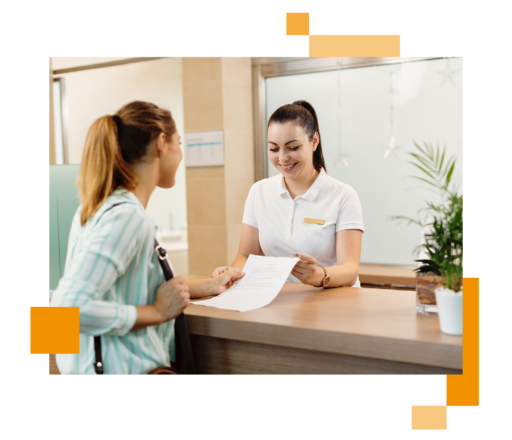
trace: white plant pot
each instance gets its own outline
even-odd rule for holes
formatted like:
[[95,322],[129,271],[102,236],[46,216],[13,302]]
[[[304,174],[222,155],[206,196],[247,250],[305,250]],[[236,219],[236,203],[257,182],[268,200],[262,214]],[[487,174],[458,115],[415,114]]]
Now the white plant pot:
[[460,292],[455,292],[452,290],[445,287],[440,287],[435,290],[436,302],[437,302],[439,319],[441,331],[447,334],[454,335],[462,335],[463,331],[463,303],[462,286]]

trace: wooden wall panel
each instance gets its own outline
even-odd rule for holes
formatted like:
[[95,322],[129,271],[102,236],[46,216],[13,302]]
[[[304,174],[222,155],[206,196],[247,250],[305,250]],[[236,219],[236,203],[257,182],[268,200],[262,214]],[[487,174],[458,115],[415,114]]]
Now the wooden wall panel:
[[251,62],[250,58],[183,58],[182,69],[185,132],[222,130],[224,137],[224,165],[207,167],[186,168],[189,247],[189,274],[198,275],[209,275],[217,267],[231,264],[237,253],[241,232],[243,209],[250,188],[254,181],[254,149],[252,123],[252,105]]

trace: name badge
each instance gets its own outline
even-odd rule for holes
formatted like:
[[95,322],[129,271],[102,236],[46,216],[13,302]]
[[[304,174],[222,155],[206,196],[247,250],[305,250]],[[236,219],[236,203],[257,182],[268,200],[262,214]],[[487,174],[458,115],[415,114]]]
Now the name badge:
[[305,218],[304,221],[306,223],[316,224],[320,225],[324,225],[325,221],[326,220],[319,219]]

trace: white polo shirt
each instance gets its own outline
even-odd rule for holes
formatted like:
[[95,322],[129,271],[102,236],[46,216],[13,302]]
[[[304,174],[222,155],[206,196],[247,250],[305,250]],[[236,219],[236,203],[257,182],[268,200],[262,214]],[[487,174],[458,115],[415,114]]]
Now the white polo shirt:
[[[354,189],[330,176],[322,169],[317,178],[305,194],[292,198],[285,185],[283,175],[279,175],[256,182],[251,188],[246,201],[243,219],[244,223],[259,229],[259,242],[264,255],[276,257],[287,257],[295,253],[305,253],[316,258],[320,267],[331,267],[337,265],[336,250],[336,233],[341,230],[354,229],[364,230],[362,211],[359,199]],[[304,222],[306,218],[325,221],[323,225]],[[286,281],[300,283],[296,277],[290,275]],[[360,287],[358,278],[354,286]]]

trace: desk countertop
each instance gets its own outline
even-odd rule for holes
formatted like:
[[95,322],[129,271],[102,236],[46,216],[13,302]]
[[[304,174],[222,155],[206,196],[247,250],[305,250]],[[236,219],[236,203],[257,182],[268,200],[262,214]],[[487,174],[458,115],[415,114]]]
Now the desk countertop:
[[417,267],[409,266],[395,266],[371,264],[360,264],[359,275],[360,282],[366,284],[400,285],[409,286],[415,286],[416,282],[416,274],[413,270]]
[[325,352],[462,370],[462,337],[446,335],[440,331],[437,314],[419,315],[415,309],[415,292],[409,291],[369,289],[347,287],[343,288],[321,289],[299,284],[286,283],[281,292],[272,303],[263,308],[246,312],[239,312],[196,305],[190,305],[185,311],[190,334]]

